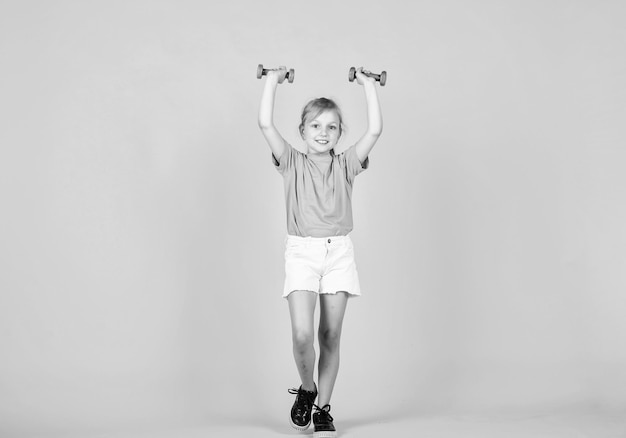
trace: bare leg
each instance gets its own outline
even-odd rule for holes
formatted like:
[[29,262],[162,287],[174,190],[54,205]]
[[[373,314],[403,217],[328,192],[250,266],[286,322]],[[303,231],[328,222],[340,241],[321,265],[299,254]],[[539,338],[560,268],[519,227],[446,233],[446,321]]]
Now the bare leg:
[[303,390],[312,391],[316,389],[314,381],[315,354],[314,345],[314,314],[317,298],[317,294],[307,291],[294,291],[288,297],[292,329],[293,351],[295,361],[301,380]]
[[319,371],[319,392],[318,405],[322,407],[330,403],[332,393],[338,372],[340,355],[339,353],[340,342],[343,320],[348,299],[348,294],[344,292],[340,292],[334,295],[320,295],[320,314],[319,337],[320,348]]

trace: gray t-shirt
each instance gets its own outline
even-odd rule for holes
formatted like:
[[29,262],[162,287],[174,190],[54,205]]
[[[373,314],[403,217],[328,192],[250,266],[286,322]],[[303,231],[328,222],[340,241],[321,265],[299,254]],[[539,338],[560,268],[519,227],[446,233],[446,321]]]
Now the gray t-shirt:
[[356,155],[355,146],[352,146],[338,156],[332,151],[325,155],[305,154],[295,149],[291,145],[287,145],[279,161],[272,155],[273,163],[284,178],[288,234],[304,237],[323,237],[347,235],[353,228],[352,206],[351,201],[354,178],[369,166],[369,157],[362,164]]

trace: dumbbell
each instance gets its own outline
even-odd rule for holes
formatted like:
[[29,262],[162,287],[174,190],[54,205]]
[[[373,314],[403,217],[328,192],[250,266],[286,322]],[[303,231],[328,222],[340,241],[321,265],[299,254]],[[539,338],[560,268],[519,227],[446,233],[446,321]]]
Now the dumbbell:
[[[384,86],[386,82],[386,71],[383,71],[379,74],[377,74],[369,72],[363,72],[364,75],[373,78],[377,81],[379,81],[381,86]],[[355,67],[351,67],[349,73],[349,81],[352,82],[355,80],[356,76],[356,69]]]
[[[259,64],[257,70],[257,78],[261,80],[261,77],[266,75],[269,71],[276,71],[280,69],[265,69],[262,64]],[[291,69],[287,71],[286,76],[279,81],[279,84],[283,82],[285,78],[287,79],[289,83],[293,83],[295,75],[295,73],[294,69]]]

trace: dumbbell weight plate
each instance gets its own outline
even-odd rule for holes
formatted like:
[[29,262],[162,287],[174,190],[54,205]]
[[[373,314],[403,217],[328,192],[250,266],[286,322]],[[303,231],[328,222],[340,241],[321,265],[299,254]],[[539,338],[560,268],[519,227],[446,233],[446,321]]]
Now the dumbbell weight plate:
[[261,64],[259,64],[257,70],[257,78],[260,79],[263,75],[263,65]]
[[351,67],[349,73],[349,81],[352,82],[355,80],[356,74],[356,68],[355,67]]
[[386,82],[386,76],[387,78],[386,71],[382,71],[380,75],[380,77],[379,81],[381,86],[384,86]]
[[293,83],[293,82],[295,78],[295,73],[294,69],[290,69],[287,75],[287,78],[289,83]]

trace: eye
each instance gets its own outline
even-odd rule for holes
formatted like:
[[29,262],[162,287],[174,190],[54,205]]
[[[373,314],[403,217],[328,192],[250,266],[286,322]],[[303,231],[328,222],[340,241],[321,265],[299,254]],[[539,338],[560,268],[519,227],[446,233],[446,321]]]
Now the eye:
[[318,128],[319,126],[320,125],[316,123],[312,123],[311,126],[313,128]]
[[331,125],[330,128],[332,130],[336,130],[337,128],[337,126],[333,125]]

